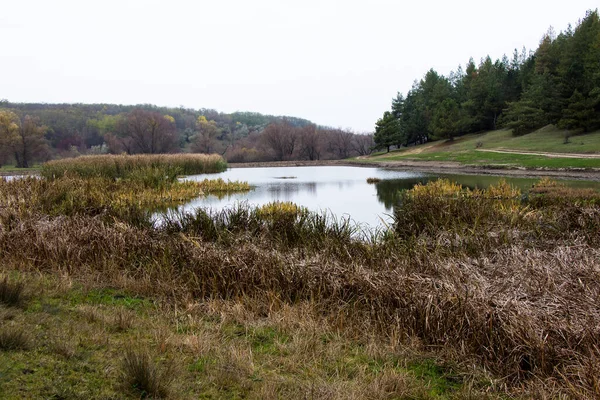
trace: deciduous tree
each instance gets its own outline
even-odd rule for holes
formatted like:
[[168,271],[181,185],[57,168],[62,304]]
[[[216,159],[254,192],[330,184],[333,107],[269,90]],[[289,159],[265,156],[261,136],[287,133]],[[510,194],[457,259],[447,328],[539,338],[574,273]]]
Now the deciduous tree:
[[272,123],[266,127],[261,136],[262,141],[265,146],[272,151],[275,158],[278,161],[291,159],[298,144],[300,135],[298,129],[285,121]]
[[140,109],[136,109],[126,117],[120,130],[121,136],[126,139],[122,141],[129,153],[148,153],[152,154],[163,153],[167,153],[175,151],[178,143],[173,118],[156,112],[147,111]]
[[0,147],[7,150],[14,157],[17,168],[29,168],[33,161],[44,157],[48,152],[47,142],[44,137],[47,128],[39,124],[34,118],[27,116],[21,119],[14,113],[10,111],[0,111]]
[[196,135],[191,139],[192,143],[191,149],[194,152],[204,153],[209,154],[215,152],[215,145],[216,139],[220,131],[215,121],[213,120],[208,121],[205,116],[199,116],[196,122]]

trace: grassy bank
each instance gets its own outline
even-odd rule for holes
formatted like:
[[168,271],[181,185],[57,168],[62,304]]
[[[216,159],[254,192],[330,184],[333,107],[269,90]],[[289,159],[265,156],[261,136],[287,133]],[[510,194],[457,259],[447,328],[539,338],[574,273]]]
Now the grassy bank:
[[[595,132],[573,136],[566,141],[564,131],[548,126],[537,131],[523,136],[513,136],[510,130],[501,130],[477,134],[467,135],[457,138],[453,141],[439,141],[402,149],[388,153],[378,153],[362,161],[395,161],[410,160],[433,161],[453,161],[467,165],[509,167],[542,168],[558,169],[563,168],[600,168],[600,158],[584,158],[591,154],[600,154],[600,132]],[[553,153],[549,155],[539,154],[516,154],[521,152]],[[560,157],[561,153],[569,156]],[[581,154],[581,158],[576,157]]]
[[[155,226],[144,222],[144,215],[79,207],[71,214],[52,207],[62,199],[42,195],[47,189],[13,181],[0,185],[0,265],[9,282],[23,282],[28,296],[18,307],[1,306],[9,338],[25,334],[24,346],[1,350],[0,387],[39,397],[89,395],[99,398],[139,397],[154,387],[135,377],[140,369],[165,384],[155,392],[177,398],[435,398],[570,397],[589,398],[598,397],[600,268],[600,199],[595,191],[567,188],[546,180],[525,194],[503,183],[482,191],[469,191],[446,181],[436,181],[404,193],[393,230],[358,239],[353,227],[347,220],[330,220],[289,203],[275,203],[256,209],[243,206],[213,214],[201,212]],[[126,352],[133,342],[136,353]],[[50,382],[67,382],[61,388]],[[175,374],[178,382],[167,379]]]

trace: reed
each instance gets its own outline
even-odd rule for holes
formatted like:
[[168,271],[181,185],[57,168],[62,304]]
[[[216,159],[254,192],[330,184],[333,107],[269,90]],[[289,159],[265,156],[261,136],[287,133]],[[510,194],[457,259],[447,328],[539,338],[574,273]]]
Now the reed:
[[170,154],[146,155],[96,155],[50,161],[43,165],[41,171],[42,176],[48,179],[55,179],[67,175],[88,178],[98,177],[112,179],[123,179],[146,180],[150,183],[155,180],[172,182],[178,175],[188,175],[221,172],[227,170],[227,164],[221,156],[214,154],[210,155],[200,154]]
[[221,178],[216,179],[205,179],[199,183],[200,188],[206,193],[223,193],[240,192],[249,191],[253,188],[246,182],[240,181],[225,181]]
[[33,177],[10,181],[0,180],[0,205],[13,211],[26,213],[39,212],[53,216],[60,215],[102,215],[109,219],[116,217],[126,221],[150,224],[149,218],[152,211],[165,210],[208,193],[229,193],[250,190],[250,186],[244,182],[225,182],[221,179],[198,182],[190,181],[177,181],[167,185],[149,185],[141,179],[125,179],[115,180],[99,177],[85,179],[75,176],[65,176],[59,179],[40,179]]

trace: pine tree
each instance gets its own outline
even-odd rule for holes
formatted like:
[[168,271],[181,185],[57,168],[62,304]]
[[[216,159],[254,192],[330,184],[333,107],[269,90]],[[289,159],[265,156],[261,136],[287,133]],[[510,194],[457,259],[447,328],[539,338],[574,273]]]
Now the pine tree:
[[374,141],[377,148],[386,148],[388,153],[391,146],[400,143],[400,137],[401,133],[399,120],[390,112],[386,111],[383,116],[377,121],[374,136]]

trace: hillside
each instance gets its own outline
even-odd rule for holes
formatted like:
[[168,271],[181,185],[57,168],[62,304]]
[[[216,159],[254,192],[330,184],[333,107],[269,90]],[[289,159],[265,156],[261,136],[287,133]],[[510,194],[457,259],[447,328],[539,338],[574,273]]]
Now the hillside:
[[0,99],[0,168],[4,165],[28,168],[50,159],[65,158],[91,154],[148,154],[189,152],[194,153],[219,153],[231,162],[246,162],[332,159],[341,159],[370,153],[373,144],[371,136],[355,134],[351,131],[317,125],[308,120],[295,117],[266,115],[253,112],[236,112],[228,114],[209,109],[168,108],[151,105],[78,104],[11,103]]
[[410,160],[453,161],[468,165],[483,165],[503,167],[548,168],[600,168],[600,131],[577,135],[565,139],[565,131],[550,125],[526,135],[516,136],[506,129],[462,136],[452,141],[448,140],[442,140],[415,146],[405,147],[389,153],[377,153],[366,159],[370,161],[391,161]]
[[[532,52],[514,50],[512,60],[507,55],[494,61],[489,56],[482,58],[478,65],[472,57],[466,65],[445,76],[431,69],[420,80],[416,80],[406,95],[399,92],[392,100],[391,106],[376,123],[374,138],[377,148],[389,150],[391,146],[419,144],[430,139],[452,139],[466,135],[506,128],[518,135],[528,134],[549,125],[557,126],[564,132],[593,132],[600,129],[600,22],[598,11],[589,10],[583,19],[558,35],[551,29],[544,35],[537,50]],[[534,139],[548,140],[556,145],[550,151],[562,152],[567,151],[584,152],[584,149],[573,150],[561,145],[564,140],[564,134],[558,131],[525,136],[522,141],[511,142],[511,148],[530,147]],[[491,145],[502,146],[503,137],[493,138]],[[469,162],[478,161],[479,157],[460,160]]]

